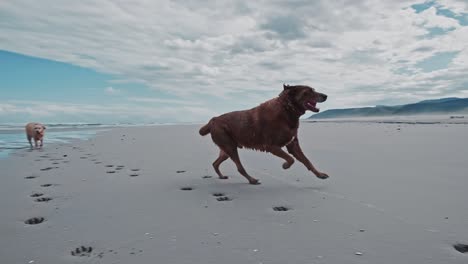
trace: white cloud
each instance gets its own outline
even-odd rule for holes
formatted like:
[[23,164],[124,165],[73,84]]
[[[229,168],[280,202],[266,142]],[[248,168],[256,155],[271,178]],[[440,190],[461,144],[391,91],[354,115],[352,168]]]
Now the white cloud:
[[216,113],[202,106],[192,105],[162,106],[156,107],[139,105],[125,104],[110,104],[106,105],[84,104],[61,103],[42,101],[13,100],[5,103],[0,103],[0,117],[8,118],[15,115],[15,122],[26,121],[31,119],[52,120],[59,118],[62,122],[66,121],[71,122],[98,122],[101,120],[107,120],[110,122],[126,121],[137,122],[162,122],[175,121],[179,122],[190,121],[200,121],[204,120],[206,116],[212,116]]
[[144,103],[148,103],[167,104],[188,105],[189,106],[197,105],[201,105],[201,103],[193,101],[182,100],[172,99],[158,98],[138,97],[130,97],[126,100],[133,102]]
[[456,28],[460,26],[457,20],[453,18],[448,17],[439,15],[437,15],[437,11],[436,7],[433,6],[425,10],[419,14],[418,13],[418,18],[417,23],[422,23],[420,24],[427,28],[434,27],[439,27],[445,29]]
[[439,6],[445,9],[448,9],[455,13],[455,14],[460,15],[464,13],[467,14],[468,12],[468,2],[465,0],[438,0],[437,2]]
[[[133,81],[181,97],[196,97],[198,103],[206,105],[218,113],[222,107],[211,104],[202,95],[223,99],[235,108],[236,99],[241,103],[257,103],[260,96],[278,94],[283,82],[308,84],[330,95],[326,107],[337,107],[367,105],[388,98],[403,102],[433,96],[435,91],[438,96],[460,96],[466,94],[463,84],[468,82],[468,69],[467,28],[460,25],[457,20],[437,14],[434,6],[418,14],[410,6],[424,1],[385,1],[369,0],[347,1],[232,1],[226,2],[206,1],[202,3],[194,1],[78,1],[65,3],[61,1],[47,0],[39,2],[19,0],[0,2],[0,49],[66,62],[116,75],[116,82]],[[415,67],[418,63],[440,52],[458,52],[447,70],[427,73]],[[458,14],[466,8],[465,1],[441,0],[436,6],[443,6]],[[430,37],[429,29],[435,27],[451,30],[442,35]],[[111,87],[105,91],[113,95],[115,89]],[[410,74],[400,74],[405,70]]]
[[112,95],[120,94],[121,92],[121,90],[113,88],[114,87],[106,87],[105,90],[106,93]]

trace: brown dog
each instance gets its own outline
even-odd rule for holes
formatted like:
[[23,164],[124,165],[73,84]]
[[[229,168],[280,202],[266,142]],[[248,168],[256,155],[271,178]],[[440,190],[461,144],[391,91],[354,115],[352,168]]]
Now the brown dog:
[[32,139],[34,139],[36,149],[37,148],[38,148],[38,141],[40,141],[40,145],[39,146],[42,147],[43,145],[43,139],[45,132],[46,127],[43,125],[39,123],[28,123],[25,128],[27,139],[32,149],[33,147],[31,140]]
[[281,148],[286,146],[288,152],[301,162],[319,178],[324,179],[328,178],[328,175],[317,170],[302,152],[297,136],[299,124],[299,118],[308,110],[315,112],[320,112],[315,103],[323,102],[327,99],[327,95],[317,92],[312,88],[308,86],[300,85],[295,86],[283,85],[284,90],[275,98],[265,102],[254,108],[247,110],[230,112],[217,117],[212,118],[208,123],[199,130],[200,135],[204,136],[210,133],[213,141],[220,149],[219,157],[213,162],[213,166],[220,179],[227,179],[227,177],[222,175],[219,169],[220,164],[230,157],[236,165],[239,172],[248,180],[250,184],[259,184],[259,181],[248,174],[243,167],[240,161],[237,148],[246,148],[269,152],[285,160],[282,168],[287,169],[294,163],[294,159]]

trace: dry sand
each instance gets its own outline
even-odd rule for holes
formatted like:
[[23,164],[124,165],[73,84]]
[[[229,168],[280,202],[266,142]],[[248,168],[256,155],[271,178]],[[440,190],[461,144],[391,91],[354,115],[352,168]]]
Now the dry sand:
[[[453,243],[468,243],[468,125],[446,124],[423,125],[374,123],[302,123],[299,137],[303,150],[318,168],[332,176],[327,181],[317,179],[297,161],[289,171],[281,169],[282,161],[274,156],[247,150],[240,150],[241,159],[248,172],[263,182],[257,186],[248,185],[243,177],[236,172],[231,161],[226,161],[221,168],[231,179],[218,180],[210,165],[217,156],[217,150],[209,137],[199,137],[198,126],[166,126],[116,129],[100,133],[93,139],[66,144],[46,145],[43,151],[19,151],[11,157],[0,161],[1,174],[0,197],[0,263],[62,264],[67,263],[150,263],[178,264],[303,263],[413,263],[468,263],[468,255],[455,251]],[[53,200],[39,202],[37,198],[49,198]],[[39,197],[29,197],[34,194],[43,194]]]

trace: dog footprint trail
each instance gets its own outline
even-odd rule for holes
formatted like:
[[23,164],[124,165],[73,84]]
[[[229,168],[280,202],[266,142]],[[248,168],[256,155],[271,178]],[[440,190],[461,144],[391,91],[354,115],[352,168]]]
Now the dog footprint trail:
[[93,249],[92,247],[80,246],[71,251],[71,255],[73,256],[82,257],[90,257],[93,251]]
[[284,206],[276,206],[272,208],[274,210],[272,211],[280,212],[284,212],[292,210],[288,207]]
[[[71,255],[74,257],[86,257],[90,258],[85,262],[87,263],[99,263],[99,261],[95,262],[96,259],[101,259],[105,257],[106,253],[108,255],[117,255],[128,254],[133,256],[144,253],[142,249],[138,249],[134,247],[131,248],[126,245],[131,243],[128,242],[123,245],[119,247],[112,249],[110,249],[97,253],[94,248],[90,247],[82,246],[75,249],[71,251]],[[130,241],[133,242],[141,242],[139,241]]]
[[217,201],[231,201],[233,200],[229,197],[225,196],[221,197],[216,198]]
[[115,165],[111,164],[107,164],[106,166],[105,164],[105,168],[109,169],[105,172],[108,174],[113,174],[117,172],[119,170],[116,170]]
[[467,244],[458,243],[453,245],[453,248],[457,251],[464,254],[468,254],[468,244]]
[[45,220],[45,218],[43,217],[32,217],[34,218],[30,218],[24,221],[25,224],[30,225],[35,225],[43,223]]
[[136,177],[139,176],[139,173],[137,173],[141,170],[139,169],[135,168],[130,170],[131,172],[132,173],[128,176],[132,177]]
[[[50,161],[52,165],[59,165],[62,161],[63,163],[63,159],[61,158],[50,158],[49,161]],[[54,166],[52,167],[54,168],[58,168],[60,167]]]
[[48,197],[41,197],[34,200],[37,202],[48,202],[52,200],[52,198]]
[[[130,174],[127,175],[130,177],[135,177],[140,176],[139,171],[140,173],[140,169],[138,168],[134,168],[127,170],[125,170],[126,166],[124,165],[120,165],[108,164],[103,166],[108,169],[106,172],[106,173],[110,174],[114,174],[122,171],[126,171]],[[103,162],[97,161],[93,162],[96,164],[100,164]]]
[[231,198],[224,193],[220,192],[215,192],[217,193],[213,193],[212,196],[216,197],[216,200],[220,202],[227,201],[232,201],[232,198]]
[[40,169],[40,171],[48,171],[53,169],[57,169],[60,167],[55,166],[57,167],[48,167]]

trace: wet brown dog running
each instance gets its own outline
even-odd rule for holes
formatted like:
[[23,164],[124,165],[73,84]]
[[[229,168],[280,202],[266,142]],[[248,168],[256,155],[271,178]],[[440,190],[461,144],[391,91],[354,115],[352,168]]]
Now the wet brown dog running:
[[307,110],[315,112],[319,112],[316,104],[326,101],[327,95],[317,92],[311,87],[303,85],[291,86],[287,85],[283,85],[283,90],[277,97],[267,101],[254,108],[247,110],[230,112],[213,118],[199,130],[200,135],[204,136],[210,133],[213,141],[220,149],[219,157],[213,162],[213,166],[220,179],[227,179],[228,177],[222,174],[219,169],[220,164],[227,159],[231,158],[235,164],[239,172],[248,180],[250,184],[259,184],[259,181],[248,174],[240,162],[237,148],[245,148],[258,150],[268,152],[285,160],[282,168],[287,169],[294,163],[294,159],[281,148],[286,146],[288,152],[302,163],[320,179],[324,179],[329,178],[327,174],[317,170],[302,152],[297,136],[298,135],[299,119]]

